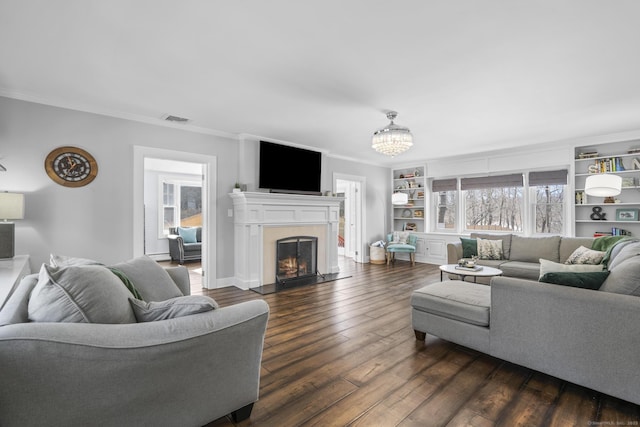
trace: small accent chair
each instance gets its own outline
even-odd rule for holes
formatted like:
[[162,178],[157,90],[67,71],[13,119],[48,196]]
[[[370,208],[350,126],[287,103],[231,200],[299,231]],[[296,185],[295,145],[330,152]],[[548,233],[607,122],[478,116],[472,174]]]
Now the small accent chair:
[[387,265],[395,261],[395,253],[408,253],[410,257],[411,264],[415,266],[415,254],[416,250],[417,236],[412,234],[408,235],[406,243],[393,242],[393,233],[387,234],[387,242],[388,242],[386,250],[387,254]]
[[186,241],[181,235],[179,227],[171,228],[169,230],[170,234],[168,236],[170,254],[172,261],[177,261],[181,266],[185,261],[194,260],[200,260],[202,252],[202,236],[202,227],[188,227],[182,229],[185,230],[191,230],[195,228],[195,240]]

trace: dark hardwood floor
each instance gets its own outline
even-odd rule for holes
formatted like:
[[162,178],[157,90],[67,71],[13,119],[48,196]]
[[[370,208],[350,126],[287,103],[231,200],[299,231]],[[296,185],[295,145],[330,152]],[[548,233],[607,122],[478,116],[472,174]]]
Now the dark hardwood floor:
[[[211,296],[223,306],[262,297],[271,307],[263,354],[260,395],[250,419],[237,425],[243,426],[594,426],[640,425],[640,407],[486,355],[428,335],[425,343],[416,341],[411,326],[409,297],[412,291],[439,278],[437,266],[417,263],[413,268],[407,261],[398,261],[392,266],[355,263],[342,259],[341,271],[350,273],[352,277],[328,283],[293,289],[265,296],[231,287],[215,290],[204,290],[195,285],[192,292]],[[228,418],[222,418],[209,423],[209,427],[234,425]]]

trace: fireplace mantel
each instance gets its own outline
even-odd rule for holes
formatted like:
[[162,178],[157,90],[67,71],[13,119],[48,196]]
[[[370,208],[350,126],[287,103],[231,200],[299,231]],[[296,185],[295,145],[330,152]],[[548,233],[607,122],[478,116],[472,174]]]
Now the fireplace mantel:
[[[340,202],[345,199],[340,197],[316,196],[289,194],[253,192],[229,193],[233,202],[234,216],[234,270],[236,286],[247,289],[273,283],[263,277],[265,257],[263,248],[264,228],[269,227],[299,227],[307,225],[325,225],[325,236],[320,236],[326,243],[324,254],[318,253],[319,264],[323,264],[327,270],[320,273],[339,273],[338,260],[338,231]],[[298,233],[292,230],[292,235]],[[322,255],[324,262],[320,263]]]

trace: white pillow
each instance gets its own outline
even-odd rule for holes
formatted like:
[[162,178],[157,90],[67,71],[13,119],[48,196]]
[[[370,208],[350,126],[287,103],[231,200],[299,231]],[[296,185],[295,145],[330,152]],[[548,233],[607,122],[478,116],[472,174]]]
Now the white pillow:
[[591,272],[602,271],[604,268],[604,266],[600,264],[593,265],[591,264],[563,264],[543,259],[539,259],[540,265],[540,273],[539,277],[545,276],[544,274],[552,272]]
[[392,243],[395,243],[406,244],[410,233],[408,232],[402,232],[394,231],[392,240],[393,239]]
[[584,246],[580,246],[569,256],[565,262],[565,264],[600,264],[606,252],[602,251],[599,251],[587,248]]
[[478,255],[479,259],[486,260],[499,260],[503,259],[503,255],[502,240],[492,240],[477,238],[477,247]]

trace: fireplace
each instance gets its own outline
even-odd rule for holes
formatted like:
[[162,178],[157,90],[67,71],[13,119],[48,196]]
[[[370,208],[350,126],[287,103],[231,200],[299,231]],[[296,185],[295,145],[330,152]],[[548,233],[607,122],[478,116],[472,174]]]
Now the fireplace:
[[276,274],[276,282],[281,284],[291,280],[314,276],[317,274],[317,264],[318,238],[311,236],[294,236],[276,240],[276,264],[275,268]]

